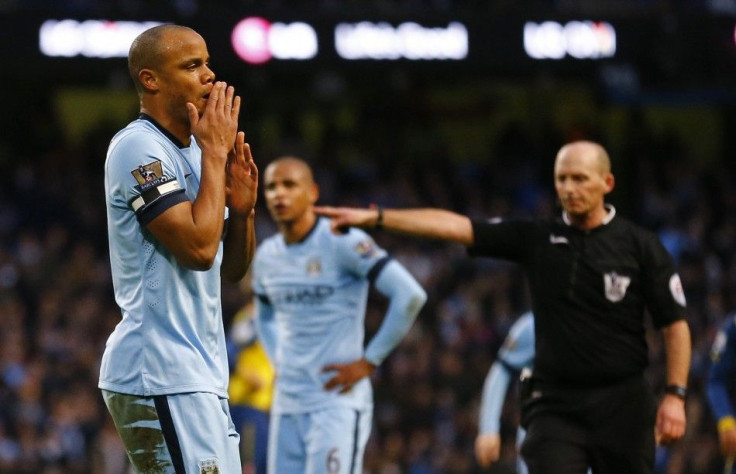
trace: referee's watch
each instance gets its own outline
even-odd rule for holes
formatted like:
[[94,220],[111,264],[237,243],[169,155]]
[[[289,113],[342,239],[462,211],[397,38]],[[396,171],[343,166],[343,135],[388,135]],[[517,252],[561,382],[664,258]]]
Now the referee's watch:
[[664,389],[664,393],[674,395],[680,399],[685,400],[687,396],[688,391],[686,387],[678,385],[673,384],[671,385],[667,385]]

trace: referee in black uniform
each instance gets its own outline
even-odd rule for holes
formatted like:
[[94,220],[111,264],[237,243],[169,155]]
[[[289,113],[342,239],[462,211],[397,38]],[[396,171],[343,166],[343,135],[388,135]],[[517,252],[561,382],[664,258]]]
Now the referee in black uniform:
[[[472,255],[508,259],[524,266],[529,280],[535,319],[536,354],[534,375],[523,383],[522,417],[528,433],[521,451],[531,474],[584,473],[591,467],[594,474],[645,474],[653,471],[655,443],[668,444],[684,436],[686,419],[684,406],[691,353],[690,331],[685,318],[685,297],[671,257],[654,234],[616,215],[615,209],[603,200],[615,185],[606,149],[595,142],[579,141],[562,146],[556,158],[554,171],[555,187],[564,212],[557,219],[473,221],[456,213],[438,209],[364,209],[319,207],[314,211],[332,218],[334,228],[347,225],[388,229],[399,233],[463,243]],[[645,314],[647,310],[664,339],[667,385],[658,408],[643,373],[648,362],[645,335]]]

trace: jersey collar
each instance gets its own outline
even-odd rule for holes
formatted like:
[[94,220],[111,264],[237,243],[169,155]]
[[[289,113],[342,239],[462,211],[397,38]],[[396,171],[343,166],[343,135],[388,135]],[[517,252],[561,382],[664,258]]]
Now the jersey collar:
[[318,216],[315,220],[313,225],[305,235],[299,240],[295,242],[290,243],[286,243],[284,239],[284,241],[287,246],[303,244],[306,240],[308,240],[311,235],[313,235],[319,223],[322,218]]
[[[607,225],[612,221],[616,214],[616,210],[614,206],[610,204],[604,204],[605,209],[608,211],[606,216],[602,221],[601,225]],[[566,211],[563,211],[562,218],[565,224],[569,226],[572,224]]]
[[147,120],[152,124],[163,134],[176,146],[181,149],[188,148],[187,146],[182,143],[182,142],[166,129],[161,125],[151,116],[145,113],[140,113],[138,118],[141,120]]

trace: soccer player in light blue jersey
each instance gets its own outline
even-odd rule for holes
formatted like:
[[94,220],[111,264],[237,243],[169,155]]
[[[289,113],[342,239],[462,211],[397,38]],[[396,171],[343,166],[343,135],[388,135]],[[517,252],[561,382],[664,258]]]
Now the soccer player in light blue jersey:
[[[512,326],[486,378],[483,390],[479,421],[479,433],[475,443],[476,458],[482,467],[487,467],[500,458],[501,439],[499,432],[501,413],[508,389],[513,379],[518,378],[524,369],[532,369],[535,353],[534,322],[533,313],[527,312],[518,319]],[[528,472],[526,466],[517,453],[517,473],[524,474]],[[519,427],[517,434],[517,446],[520,447],[525,433],[523,428]]]
[[[253,265],[253,287],[257,297],[257,328],[263,344],[277,371],[276,391],[272,407],[267,471],[272,474],[361,474],[364,449],[370,433],[372,418],[372,389],[369,376],[406,334],[426,300],[426,293],[404,267],[390,257],[362,230],[350,229],[338,234],[331,231],[329,220],[318,218],[312,211],[319,194],[310,168],[301,158],[285,157],[276,160],[266,168],[264,182],[266,204],[280,232],[263,241],[257,250]],[[364,319],[370,284],[389,299],[388,308],[380,328],[364,348]]]
[[112,138],[105,163],[105,186],[111,266],[116,303],[121,307],[122,319],[108,339],[101,363],[99,386],[135,470],[147,473],[240,473],[239,438],[231,420],[227,402],[228,366],[220,296],[221,276],[234,282],[244,277],[255,248],[253,212],[257,194],[258,174],[249,149],[237,127],[241,100],[225,82],[215,82],[205,41],[194,30],[176,25],[163,25],[147,30],[133,41],[127,62],[140,99],[140,116]]

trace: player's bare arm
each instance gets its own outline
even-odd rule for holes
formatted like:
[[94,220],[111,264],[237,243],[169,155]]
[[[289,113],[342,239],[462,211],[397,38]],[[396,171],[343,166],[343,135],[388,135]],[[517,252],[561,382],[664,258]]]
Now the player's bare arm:
[[436,239],[460,243],[467,246],[472,245],[474,240],[472,224],[468,217],[447,210],[427,208],[423,209],[390,209],[376,208],[368,209],[341,207],[318,206],[314,208],[316,214],[332,218],[332,228],[336,230],[342,227],[353,226],[368,228],[381,228],[394,232],[420,237]]

